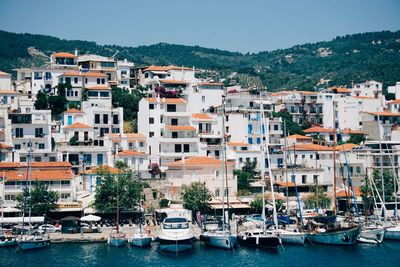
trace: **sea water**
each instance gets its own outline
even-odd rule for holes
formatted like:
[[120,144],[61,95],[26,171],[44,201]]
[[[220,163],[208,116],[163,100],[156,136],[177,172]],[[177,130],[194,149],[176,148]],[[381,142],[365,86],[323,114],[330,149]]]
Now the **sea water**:
[[49,266],[66,266],[70,267],[85,266],[116,266],[120,267],[131,266],[139,267],[144,266],[192,266],[222,266],[226,267],[241,266],[277,266],[281,267],[300,266],[367,266],[371,267],[386,266],[400,266],[400,242],[386,240],[382,245],[360,244],[349,247],[331,246],[312,244],[306,244],[305,246],[287,245],[275,252],[261,249],[239,247],[231,251],[207,247],[201,242],[196,242],[193,252],[178,254],[164,253],[159,250],[157,244],[152,244],[151,248],[143,249],[126,246],[122,248],[111,247],[104,243],[59,244],[53,243],[50,247],[33,251],[15,252],[15,248],[1,248],[0,253],[0,266],[38,266],[42,267]]

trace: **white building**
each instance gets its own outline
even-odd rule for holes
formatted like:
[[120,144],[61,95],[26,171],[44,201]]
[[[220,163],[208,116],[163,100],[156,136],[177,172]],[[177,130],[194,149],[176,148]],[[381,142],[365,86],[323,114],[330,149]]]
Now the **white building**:
[[0,72],[0,90],[11,90],[11,74],[1,71]]

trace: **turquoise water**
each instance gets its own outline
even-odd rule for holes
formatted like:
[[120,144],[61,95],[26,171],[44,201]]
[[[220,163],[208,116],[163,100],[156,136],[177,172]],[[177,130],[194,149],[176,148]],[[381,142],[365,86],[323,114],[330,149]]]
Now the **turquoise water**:
[[137,266],[222,266],[226,267],[241,266],[304,266],[369,266],[373,267],[384,266],[400,266],[400,242],[392,242],[386,241],[381,245],[358,244],[352,247],[338,247],[308,244],[304,246],[286,246],[278,252],[273,252],[257,249],[240,247],[233,251],[227,251],[205,247],[201,242],[197,242],[193,252],[179,255],[161,253],[155,244],[149,249],[132,248],[128,247],[122,248],[109,247],[106,243],[86,244],[53,244],[48,248],[35,251],[16,253],[14,249],[0,249],[0,266],[66,266],[70,267],[75,266]]

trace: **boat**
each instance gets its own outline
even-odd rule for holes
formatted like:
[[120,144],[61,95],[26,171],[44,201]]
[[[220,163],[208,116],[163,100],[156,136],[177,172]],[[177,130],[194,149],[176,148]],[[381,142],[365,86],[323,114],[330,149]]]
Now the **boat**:
[[273,229],[271,230],[267,230],[267,233],[278,236],[283,244],[289,244],[304,245],[305,241],[305,233],[301,232],[296,229],[291,230],[283,229]]
[[16,246],[18,245],[18,241],[16,237],[10,234],[4,234],[0,236],[0,247],[11,247]]
[[358,237],[360,234],[360,229],[359,225],[354,227],[344,228],[340,227],[333,229],[327,230],[323,228],[318,228],[314,230],[307,233],[306,236],[307,240],[313,243],[316,243],[330,245],[354,245],[357,241]]
[[[213,247],[225,249],[233,249],[237,244],[237,235],[232,233],[231,234],[229,216],[226,216],[225,211],[225,194],[223,192],[222,196],[222,219],[221,228],[216,230],[203,232],[200,236],[200,240],[204,241],[206,245]],[[222,157],[223,155],[222,162],[222,190],[220,191],[225,192],[225,188],[228,185],[226,167],[226,154],[225,131],[225,98],[223,98],[222,108],[222,146],[223,150]],[[229,199],[227,194],[227,203],[228,215],[229,213]],[[225,221],[228,221],[228,225],[226,225]]]
[[30,235],[24,235],[18,244],[17,251],[22,251],[36,249],[48,247],[50,244],[50,237],[42,234],[34,234]]
[[117,229],[114,229],[110,235],[109,235],[107,243],[111,246],[116,247],[121,247],[125,245],[127,240],[126,239],[126,234],[122,233]]
[[358,236],[358,241],[361,243],[380,244],[383,242],[385,235],[385,229],[382,227],[376,227],[368,226],[370,227],[365,227],[361,229],[361,232],[359,238]]
[[194,245],[195,237],[193,231],[190,227],[187,219],[182,217],[166,217],[160,227],[159,233],[157,239],[159,243],[159,247],[162,251],[171,252],[175,252],[175,253],[192,250]]
[[278,236],[271,234],[266,234],[262,229],[254,228],[256,229],[248,230],[244,231],[241,235],[239,235],[238,241],[241,246],[247,246],[268,249],[277,249],[280,244],[281,246],[281,240]]
[[385,231],[385,236],[383,236],[387,239],[396,240],[400,240],[400,225],[396,225],[396,226],[386,228]]
[[24,222],[26,214],[27,201],[28,193],[31,198],[31,186],[28,187],[28,182],[30,181],[31,163],[32,143],[30,140],[28,146],[29,147],[27,161],[28,159],[27,168],[25,185],[24,194],[24,206],[23,210],[22,229],[20,238],[18,244],[17,251],[23,251],[36,249],[48,247],[50,244],[50,236],[43,233],[35,232],[31,232],[32,228],[31,223],[31,206],[29,205],[28,211],[29,217],[29,221],[28,234],[25,234],[24,227],[25,227]]

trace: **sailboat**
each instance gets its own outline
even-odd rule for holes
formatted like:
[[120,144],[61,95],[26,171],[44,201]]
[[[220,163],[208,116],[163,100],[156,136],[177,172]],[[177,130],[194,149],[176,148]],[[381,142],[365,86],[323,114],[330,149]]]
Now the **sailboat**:
[[[277,234],[272,231],[267,231],[266,227],[265,204],[265,174],[264,167],[265,157],[262,163],[262,169],[261,173],[263,182],[261,182],[262,186],[262,211],[263,229],[248,229],[242,233],[239,237],[239,243],[244,246],[250,246],[254,247],[263,248],[277,249],[278,246],[281,245],[281,238]],[[275,198],[273,190],[273,184],[271,174],[271,166],[270,162],[269,149],[267,145],[263,147],[267,150],[265,152],[262,148],[261,151],[264,158],[266,152],[267,155],[269,170],[271,190],[271,195],[273,203],[273,215],[274,225],[278,226],[277,214],[276,213]],[[260,95],[261,117],[262,122],[261,127],[261,132],[264,128],[264,134],[266,135],[265,140],[269,140],[267,135],[268,127],[265,127],[264,120],[264,112],[263,105]]]
[[117,173],[117,200],[116,219],[116,227],[117,228],[113,229],[108,238],[108,243],[110,246],[119,247],[124,246],[126,243],[126,234],[121,232],[119,228],[119,182],[118,184],[119,177],[119,173]]
[[228,190],[225,190],[225,184],[228,189],[227,169],[226,162],[226,155],[225,132],[225,100],[223,97],[222,110],[222,145],[223,149],[222,172],[222,203],[223,201],[222,210],[222,229],[218,229],[213,231],[205,231],[200,235],[200,239],[204,241],[206,245],[219,248],[228,249],[233,249],[237,244],[237,237],[235,234],[231,233],[229,221],[228,217],[228,225],[226,225],[225,203],[225,191],[228,205],[227,207],[229,210],[229,200],[228,196],[229,194]]
[[[24,234],[24,223],[26,212],[27,198],[27,194],[29,194],[29,198],[31,202],[31,189],[32,185],[30,179],[31,165],[31,161],[32,143],[33,142],[29,141],[28,160],[26,179],[24,194],[24,203],[23,212],[22,227],[21,236],[18,244],[17,251],[22,251],[43,248],[50,246],[50,237],[51,236],[36,232],[31,234],[31,205],[29,205],[29,224],[28,235]],[[28,182],[30,183],[28,188]]]
[[[142,247],[148,247],[150,246],[152,241],[152,237],[150,236],[145,232],[143,232],[144,212],[144,210],[141,204],[141,196],[139,200],[140,216],[139,227],[139,231],[134,233],[132,237],[130,238],[129,242],[132,246],[144,248]],[[139,185],[140,183],[140,178],[139,167],[138,169],[138,175]]]

